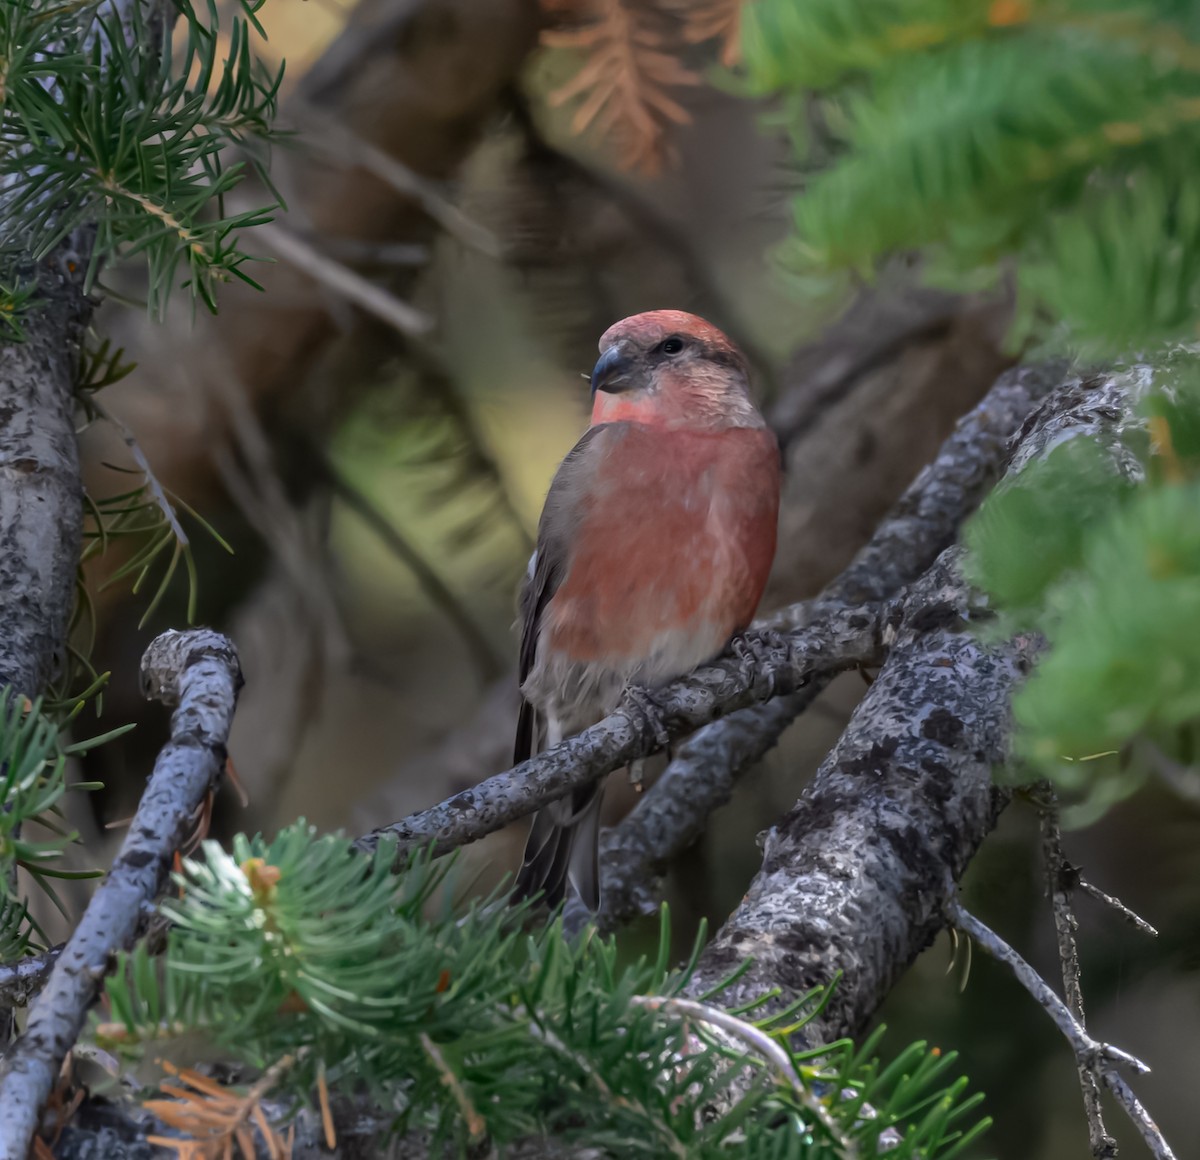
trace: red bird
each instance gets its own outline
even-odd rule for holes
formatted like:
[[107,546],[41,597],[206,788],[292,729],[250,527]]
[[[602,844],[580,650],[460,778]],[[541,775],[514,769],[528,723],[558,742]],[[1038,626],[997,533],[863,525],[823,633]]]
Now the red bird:
[[[599,340],[601,355],[590,377],[594,403],[591,425],[564,460],[549,489],[521,599],[523,628],[519,667],[523,699],[514,752],[516,764],[599,721],[615,709],[630,686],[652,687],[668,682],[720,654],[753,619],[774,558],[780,486],[780,456],[777,441],[748,395],[748,365],[725,334],[695,315],[666,310],[635,315],[611,326]],[[550,906],[563,901],[568,881],[591,911],[599,909],[597,842],[602,783],[595,783],[551,804],[535,815],[514,894],[526,898],[541,890]]]

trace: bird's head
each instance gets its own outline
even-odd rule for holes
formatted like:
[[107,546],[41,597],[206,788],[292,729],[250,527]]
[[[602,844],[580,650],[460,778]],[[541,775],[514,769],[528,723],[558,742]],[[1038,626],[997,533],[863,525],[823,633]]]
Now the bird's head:
[[701,318],[681,311],[661,310],[631,316],[611,326],[599,340],[601,354],[592,373],[593,424],[625,420],[660,426],[691,426],[707,428],[763,426],[763,420],[749,397],[747,361],[725,334]]

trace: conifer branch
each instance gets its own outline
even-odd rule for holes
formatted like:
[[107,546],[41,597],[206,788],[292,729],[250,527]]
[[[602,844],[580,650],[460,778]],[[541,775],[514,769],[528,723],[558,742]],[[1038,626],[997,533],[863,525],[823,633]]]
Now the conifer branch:
[[664,12],[649,4],[637,4],[627,0],[588,0],[577,5],[546,4],[550,10],[565,6],[570,27],[553,27],[542,34],[542,43],[549,47],[583,50],[587,56],[574,76],[549,96],[551,106],[579,102],[571,122],[572,131],[579,135],[591,129],[614,140],[620,165],[627,169],[657,172],[668,155],[667,126],[687,124],[692,117],[670,92],[674,88],[699,85],[701,77],[682,63]]
[[0,1062],[0,1160],[25,1160],[42,1106],[51,1091],[62,1062],[73,1045],[115,952],[131,947],[141,924],[144,903],[154,901],[165,881],[172,857],[191,828],[194,814],[225,767],[227,741],[241,678],[236,652],[230,640],[212,631],[166,632],[150,643],[141,663],[142,684],[147,696],[174,708],[170,739],[159,755],[154,770],[117,857],[55,964],[22,1034]]

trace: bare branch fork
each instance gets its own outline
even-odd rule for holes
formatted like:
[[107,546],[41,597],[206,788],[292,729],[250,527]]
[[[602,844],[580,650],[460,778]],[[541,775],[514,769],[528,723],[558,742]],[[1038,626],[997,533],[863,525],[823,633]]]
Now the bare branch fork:
[[132,946],[141,924],[145,904],[154,901],[165,883],[173,855],[185,838],[198,808],[225,768],[227,742],[241,679],[236,651],[226,636],[206,630],[164,633],[153,641],[142,658],[142,684],[147,696],[174,707],[169,741],[161,752],[116,860],[50,971],[46,986],[34,1005],[25,1029],[0,1062],[0,1160],[25,1160],[44,1103],[52,1089],[62,1063],[75,1042],[115,952]]
[[[1095,1040],[1087,1034],[1081,1022],[1038,973],[1009,945],[982,922],[966,911],[955,898],[947,906],[947,918],[952,926],[970,937],[993,958],[1009,967],[1021,984],[1047,1013],[1071,1046],[1080,1070],[1103,1084],[1137,1128],[1155,1160],[1175,1160],[1175,1155],[1159,1129],[1134,1094],[1118,1068],[1125,1067],[1140,1075],[1148,1074],[1150,1069],[1146,1064],[1118,1048]],[[1095,1123],[1089,1108],[1089,1126],[1094,1127]],[[1098,1154],[1116,1155],[1113,1151]]]

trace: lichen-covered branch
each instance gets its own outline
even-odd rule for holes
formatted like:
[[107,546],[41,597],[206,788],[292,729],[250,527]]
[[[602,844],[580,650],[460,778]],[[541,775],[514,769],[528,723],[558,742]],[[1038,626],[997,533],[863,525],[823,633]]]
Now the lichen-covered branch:
[[24,1160],[44,1102],[52,1089],[63,1059],[73,1046],[115,952],[133,945],[146,903],[155,899],[165,882],[173,856],[193,824],[197,809],[224,769],[228,737],[241,678],[236,651],[226,636],[206,630],[164,633],[151,643],[142,661],[142,685],[148,696],[175,707],[169,740],[161,753],[116,859],[63,950],[31,1012],[25,1030],[0,1062],[0,1160]]
[[[807,623],[822,610],[894,597],[903,587],[917,580],[956,536],[963,521],[976,508],[1001,471],[1011,441],[1040,400],[1062,381],[1063,367],[1052,365],[1017,368],[1003,375],[979,405],[961,420],[932,463],[923,469],[848,568],[815,600],[788,607],[760,622],[765,627],[786,631]],[[813,702],[828,682],[816,676],[801,692],[745,709],[695,732],[680,748],[664,773],[620,824],[604,832],[601,841],[603,896],[601,922],[609,928],[653,908],[658,900],[658,878],[668,862],[682,852],[703,831],[710,813],[729,801],[735,782],[775,746],[784,730]]]
[[[403,860],[413,848],[433,843],[435,852],[444,853],[484,836],[587,783],[661,748],[657,725],[638,706],[626,703],[599,724],[506,772],[494,776],[432,808],[372,832],[358,841],[361,847],[372,850],[385,833],[398,838],[397,860]],[[899,607],[887,602],[859,608],[835,610],[784,638],[782,647],[771,649],[759,664],[748,664],[732,656],[723,657],[654,692],[650,698],[670,739],[680,737],[723,715],[776,695],[786,695],[803,687],[817,675],[881,661]]]
[[943,901],[992,827],[1002,799],[992,786],[992,769],[1005,759],[1008,736],[1008,696],[1032,658],[1027,641],[988,647],[977,641],[971,621],[980,612],[959,572],[958,549],[950,549],[913,589],[890,657],[794,809],[765,835],[763,865],[744,898],[704,952],[689,993],[702,994],[748,959],[752,966],[716,999],[734,1008],[779,987],[782,1003],[844,974],[824,1012],[805,1029],[814,1042],[857,1034],[912,960],[944,925]]

